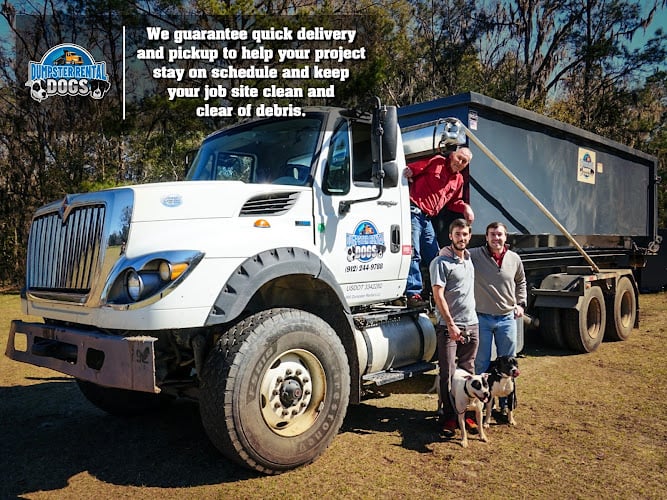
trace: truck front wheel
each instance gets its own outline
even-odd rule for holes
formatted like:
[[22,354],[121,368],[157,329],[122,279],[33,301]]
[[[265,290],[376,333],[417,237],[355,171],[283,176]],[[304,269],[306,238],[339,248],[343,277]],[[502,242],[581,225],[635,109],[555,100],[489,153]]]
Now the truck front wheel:
[[279,473],[311,462],[325,450],[338,432],[345,415],[349,398],[350,380],[348,362],[342,343],[330,326],[315,315],[295,309],[273,309],[255,314],[240,322],[222,335],[207,358],[201,377],[200,411],[204,428],[214,445],[228,458],[244,466],[268,474]]
[[572,350],[582,353],[594,352],[599,346],[603,339],[606,321],[606,310],[603,292],[599,286],[593,286],[584,293],[579,309],[563,309],[564,335],[568,345]]

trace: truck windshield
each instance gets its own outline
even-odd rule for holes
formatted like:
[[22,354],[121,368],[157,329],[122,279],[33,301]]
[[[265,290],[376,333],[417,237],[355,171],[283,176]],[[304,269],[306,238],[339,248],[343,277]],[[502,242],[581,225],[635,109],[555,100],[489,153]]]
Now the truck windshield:
[[311,181],[311,169],[313,165],[325,117],[324,113],[310,113],[306,117],[283,119],[273,119],[254,122],[227,129],[211,136],[205,140],[194,159],[187,176],[187,180],[232,180],[247,183],[268,183],[290,185],[309,185]]

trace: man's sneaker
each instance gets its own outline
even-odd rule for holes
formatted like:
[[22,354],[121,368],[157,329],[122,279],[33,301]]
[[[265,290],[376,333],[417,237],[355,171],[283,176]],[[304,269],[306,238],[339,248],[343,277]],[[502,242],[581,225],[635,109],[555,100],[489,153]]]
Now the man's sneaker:
[[442,429],[442,433],[445,437],[450,438],[454,436],[455,432],[458,427],[456,420],[451,418],[445,420]]
[[465,420],[465,424],[468,431],[472,434],[477,434],[479,431],[477,423],[476,423],[472,418],[468,417]]
[[410,308],[423,308],[429,305],[429,302],[423,299],[420,294],[414,294],[416,295],[412,295],[407,298],[407,307]]

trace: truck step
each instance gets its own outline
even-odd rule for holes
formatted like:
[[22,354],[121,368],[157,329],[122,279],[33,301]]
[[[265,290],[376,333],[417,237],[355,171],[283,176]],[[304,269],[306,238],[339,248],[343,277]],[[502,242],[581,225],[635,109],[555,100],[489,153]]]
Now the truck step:
[[365,381],[372,382],[379,386],[403,380],[428,371],[432,370],[436,368],[436,364],[424,361],[398,368],[390,369],[365,375],[361,378]]
[[353,319],[356,327],[361,329],[387,322],[395,321],[407,315],[417,317],[420,313],[425,312],[424,309],[393,306],[377,306],[371,309],[353,315]]

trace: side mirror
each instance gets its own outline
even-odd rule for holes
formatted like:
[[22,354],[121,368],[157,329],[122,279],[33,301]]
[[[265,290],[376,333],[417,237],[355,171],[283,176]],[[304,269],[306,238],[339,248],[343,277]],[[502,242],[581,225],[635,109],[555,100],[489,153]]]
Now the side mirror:
[[382,137],[382,158],[383,162],[391,162],[397,159],[397,143],[398,127],[397,108],[394,106],[390,106],[385,108],[384,122],[383,126],[384,130]]
[[385,164],[396,161],[397,151],[397,143],[398,127],[397,108],[394,106],[381,106],[378,98],[377,104],[373,111],[372,124],[372,160],[373,164],[372,171],[372,177],[377,184],[381,183],[385,177]]
[[377,200],[382,198],[384,187],[394,187],[398,184],[400,175],[396,158],[397,151],[398,129],[397,111],[395,107],[382,106],[380,100],[376,97],[376,105],[373,111],[372,120],[371,144],[372,164],[372,180],[378,188],[378,195],[371,197],[352,200],[343,200],[339,202],[339,214],[342,218],[349,212],[352,204]]
[[399,184],[400,176],[398,165],[397,161],[391,161],[389,162],[384,162],[383,168],[384,172],[384,187],[391,188],[395,187]]

